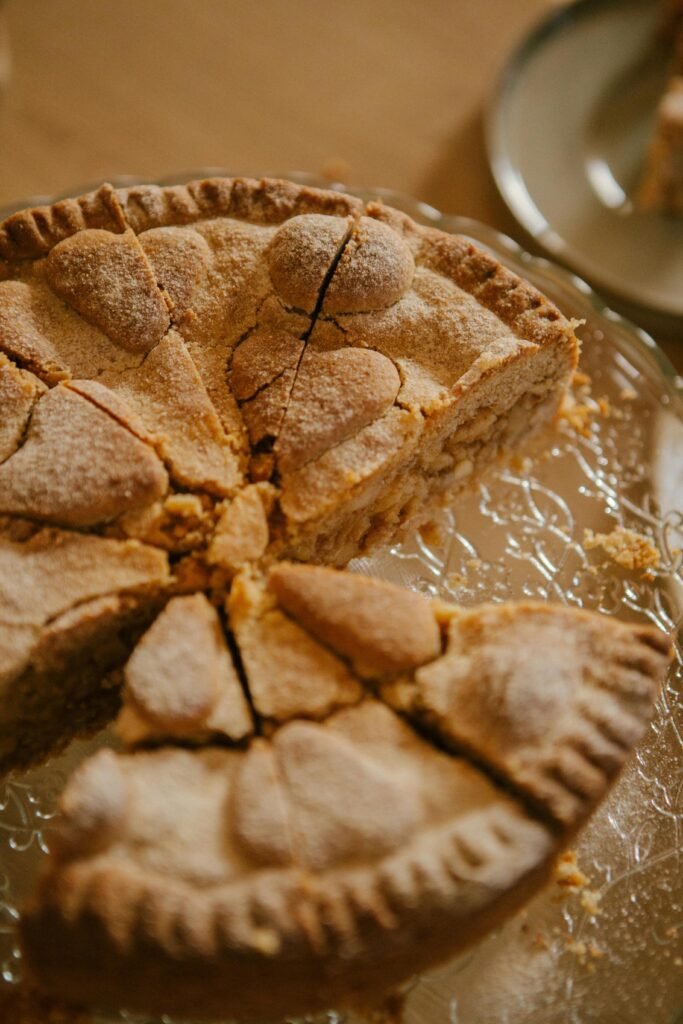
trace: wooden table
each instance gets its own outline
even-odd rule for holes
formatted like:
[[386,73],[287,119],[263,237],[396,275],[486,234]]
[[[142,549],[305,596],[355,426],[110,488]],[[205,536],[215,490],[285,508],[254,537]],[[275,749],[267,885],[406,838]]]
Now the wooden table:
[[[5,11],[13,55],[13,71],[0,101],[0,205],[30,194],[55,192],[127,172],[152,177],[180,169],[214,165],[256,175],[302,169],[366,186],[381,185],[416,196],[443,210],[481,219],[527,243],[497,194],[486,163],[481,113],[507,55],[534,22],[555,6],[547,0],[351,0],[119,0],[8,0]],[[657,337],[683,371],[683,340],[678,345],[675,328]]]

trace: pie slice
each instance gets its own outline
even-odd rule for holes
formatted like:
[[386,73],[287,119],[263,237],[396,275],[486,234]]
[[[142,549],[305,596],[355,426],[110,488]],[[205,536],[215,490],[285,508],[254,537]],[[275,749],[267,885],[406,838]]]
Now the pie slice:
[[470,611],[457,611],[450,620],[445,654],[436,660],[417,669],[412,680],[387,683],[382,697],[452,750],[467,754],[563,826],[573,828],[587,814],[620,769],[629,750],[639,741],[652,712],[652,702],[668,661],[669,643],[660,632],[644,627],[636,627],[564,607],[534,603],[485,605]]
[[643,208],[676,215],[683,215],[683,75],[671,79],[658,107],[654,132],[650,142],[644,174],[639,193],[640,204]]
[[670,76],[657,108],[653,130],[650,138],[636,200],[641,209],[677,216],[683,215],[683,5],[680,0],[666,0],[661,5],[660,22],[654,43],[658,49],[661,62],[667,66]]
[[[460,609],[378,581],[328,568],[279,563],[265,579],[245,571],[235,579],[228,604],[228,647],[216,612],[202,595],[172,599],[128,662],[118,734],[129,744],[168,742],[155,750],[102,751],[79,768],[62,799],[62,817],[47,871],[23,918],[22,936],[33,980],[62,998],[200,1018],[268,1019],[335,1006],[370,1006],[388,990],[471,943],[510,914],[545,881],[554,858],[601,799],[646,727],[671,650],[658,631],[559,606],[527,603]],[[239,676],[251,706],[253,729],[239,685]]]
[[124,670],[124,707],[117,721],[117,730],[124,743],[135,744],[153,739],[189,737],[195,741],[207,740],[218,733],[236,742],[253,733],[252,717],[216,610],[202,593],[172,598],[136,647]]

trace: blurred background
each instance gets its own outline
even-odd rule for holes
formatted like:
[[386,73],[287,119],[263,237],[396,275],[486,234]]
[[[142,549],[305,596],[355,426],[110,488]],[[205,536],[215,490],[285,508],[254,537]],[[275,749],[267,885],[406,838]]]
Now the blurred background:
[[89,0],[7,0],[4,13],[12,44],[13,68],[0,108],[0,204],[31,193],[56,191],[118,172],[153,176],[188,167],[215,165],[258,174],[298,169],[347,179],[350,183],[384,186],[411,194],[444,209],[491,221],[504,215],[487,170],[480,123],[481,112],[507,54],[534,21],[552,6],[547,0],[420,0],[349,0],[322,4],[317,0],[121,0],[114,4]]
[[[153,178],[186,169],[215,166],[244,174],[276,174],[298,169],[361,186],[383,186],[412,195],[444,211],[474,217],[508,233],[533,249],[499,198],[487,164],[482,117],[504,63],[532,25],[559,5],[548,0],[340,0],[323,4],[313,0],[116,0],[0,0],[0,39],[10,39],[11,70],[0,49],[0,137],[0,206],[31,195],[56,193],[124,173]],[[665,331],[658,338],[681,369],[683,353]]]

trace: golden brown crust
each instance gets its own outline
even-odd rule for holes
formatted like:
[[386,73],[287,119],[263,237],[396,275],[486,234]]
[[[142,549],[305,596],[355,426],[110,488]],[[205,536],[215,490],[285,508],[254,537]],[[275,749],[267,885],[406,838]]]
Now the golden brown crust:
[[334,192],[311,188],[276,179],[215,178],[194,181],[184,185],[162,187],[151,185],[143,185],[117,190],[116,194],[127,222],[137,233],[156,227],[189,224],[201,219],[219,217],[232,217],[266,225],[278,225],[295,216],[312,213],[341,217],[353,215],[362,209],[362,203],[353,197]]
[[0,280],[7,273],[8,265],[17,261],[42,257],[61,241],[83,230],[90,229],[101,229],[117,233],[123,232],[127,226],[119,198],[110,184],[104,184],[98,190],[76,198],[62,200],[50,206],[38,207],[17,212],[0,224]]

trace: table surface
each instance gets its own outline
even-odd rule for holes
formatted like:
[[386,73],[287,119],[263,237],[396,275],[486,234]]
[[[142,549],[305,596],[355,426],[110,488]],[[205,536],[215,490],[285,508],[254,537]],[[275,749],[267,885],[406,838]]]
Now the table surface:
[[[488,169],[482,129],[482,113],[508,55],[532,24],[557,5],[546,0],[338,0],[325,4],[312,0],[120,0],[115,4],[81,0],[0,0],[11,44],[12,66],[8,83],[0,95],[0,205],[31,194],[52,193],[127,172],[152,178],[185,168],[216,166],[257,174],[305,170],[361,186],[381,185],[419,198],[445,211],[475,217],[509,234],[533,249],[500,200]],[[654,333],[679,370],[683,370],[683,332],[675,326]]]

